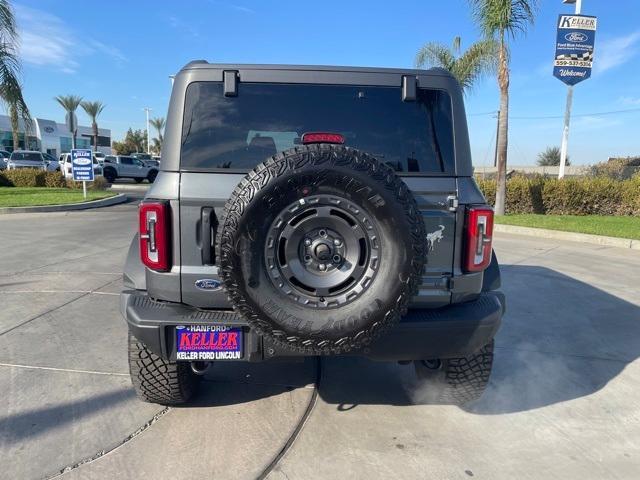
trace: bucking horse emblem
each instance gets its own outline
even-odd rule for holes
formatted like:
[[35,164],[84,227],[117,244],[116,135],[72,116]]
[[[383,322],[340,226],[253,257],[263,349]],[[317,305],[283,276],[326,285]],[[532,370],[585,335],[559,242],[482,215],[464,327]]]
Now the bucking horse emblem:
[[434,250],[435,244],[440,242],[443,238],[443,233],[446,227],[442,225],[438,225],[439,229],[435,230],[434,232],[428,233],[426,237],[428,246],[428,252],[432,252]]

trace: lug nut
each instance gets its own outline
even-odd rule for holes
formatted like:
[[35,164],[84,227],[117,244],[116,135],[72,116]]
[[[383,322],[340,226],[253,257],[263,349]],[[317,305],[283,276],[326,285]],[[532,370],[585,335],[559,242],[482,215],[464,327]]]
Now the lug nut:
[[337,255],[334,255],[332,259],[335,264],[337,264],[341,262],[342,258],[341,256],[336,254]]
[[336,238],[335,240],[334,238],[334,245],[338,247],[342,245],[342,243],[340,239]]
[[310,246],[312,244],[312,240],[308,238],[307,237],[304,241],[304,243],[306,246]]
[[320,271],[325,271],[326,269],[326,265],[324,264],[319,264],[319,266],[318,267]]
[[305,262],[311,262],[311,258],[312,259],[310,255],[305,255],[304,258]]
[[319,233],[320,236],[325,237],[327,236],[327,232],[324,230],[320,230]]

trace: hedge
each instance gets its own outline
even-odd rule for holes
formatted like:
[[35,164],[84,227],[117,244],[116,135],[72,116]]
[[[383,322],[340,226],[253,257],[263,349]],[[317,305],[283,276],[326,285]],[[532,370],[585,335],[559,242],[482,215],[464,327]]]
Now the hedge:
[[[59,172],[47,172],[40,170],[28,168],[22,169],[0,171],[0,187],[38,187],[61,188],[82,188],[82,182],[76,182],[72,180],[65,180]],[[88,188],[94,190],[104,190],[108,183],[101,177],[97,177],[94,182],[88,182]]]
[[[640,215],[640,175],[636,175],[630,179],[622,181],[606,177],[587,177],[558,179],[554,178],[515,176],[507,180],[506,213],[527,213],[569,215]],[[477,179],[478,184],[488,202],[493,205],[495,201],[496,180],[487,180]]]

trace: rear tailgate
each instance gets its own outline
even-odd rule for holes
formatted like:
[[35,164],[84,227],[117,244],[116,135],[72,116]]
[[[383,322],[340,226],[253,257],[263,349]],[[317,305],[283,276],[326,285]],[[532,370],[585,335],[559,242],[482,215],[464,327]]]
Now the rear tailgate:
[[[220,281],[215,255],[215,239],[218,223],[221,218],[224,205],[234,189],[244,176],[243,174],[181,173],[180,202],[181,280],[182,301],[187,304],[203,308],[230,308],[223,290],[216,288],[216,282]],[[412,302],[412,306],[436,307],[448,304],[451,300],[449,285],[453,270],[456,230],[456,211],[450,208],[451,199],[457,196],[455,177],[404,177],[403,179],[413,192],[424,219],[426,228],[427,261],[418,294]],[[215,280],[206,284],[195,284],[200,280]]]
[[453,274],[456,232],[456,210],[453,206],[454,199],[457,199],[457,183],[454,177],[402,177],[412,191],[425,222],[427,257],[422,282],[411,306],[436,307],[449,304],[451,300],[450,285],[450,280]]

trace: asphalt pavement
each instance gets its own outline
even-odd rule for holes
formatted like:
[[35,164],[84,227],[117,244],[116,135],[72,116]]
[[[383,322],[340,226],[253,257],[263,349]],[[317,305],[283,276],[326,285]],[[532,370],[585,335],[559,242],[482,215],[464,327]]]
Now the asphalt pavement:
[[500,234],[494,243],[502,268],[508,311],[497,339],[495,367],[488,390],[479,402],[464,408],[427,404],[428,391],[413,378],[411,367],[347,358],[257,364],[225,363],[215,365],[207,375],[202,394],[188,407],[166,408],[137,400],[130,385],[126,356],[126,326],[118,311],[122,266],[136,223],[136,202],[83,212],[20,214],[0,217],[0,425],[0,479],[32,479],[58,477],[78,479],[105,478],[255,478],[267,472],[270,479],[386,478],[483,479],[635,479],[640,471],[640,360],[640,251]]

